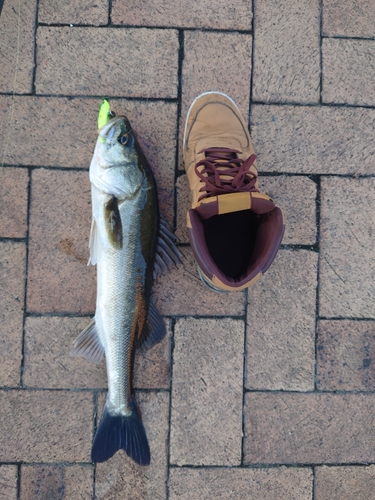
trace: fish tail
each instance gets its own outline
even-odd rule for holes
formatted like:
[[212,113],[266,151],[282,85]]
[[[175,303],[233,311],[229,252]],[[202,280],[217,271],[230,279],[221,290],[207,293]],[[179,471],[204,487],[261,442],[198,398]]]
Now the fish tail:
[[106,406],[105,406],[102,418],[96,432],[92,448],[91,456],[92,462],[96,463],[105,461],[112,457],[119,449],[124,449],[128,456],[132,458],[137,463],[141,465],[150,465],[150,450],[145,430],[139,415],[134,399],[132,404],[134,410],[130,416],[113,416],[109,414]]

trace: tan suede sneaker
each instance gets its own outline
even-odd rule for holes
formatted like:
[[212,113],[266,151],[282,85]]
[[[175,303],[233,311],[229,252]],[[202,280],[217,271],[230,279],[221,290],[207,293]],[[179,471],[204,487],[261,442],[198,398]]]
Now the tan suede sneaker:
[[232,291],[241,290],[255,283],[269,267],[277,254],[284,232],[283,212],[275,206],[272,199],[258,190],[256,158],[248,129],[234,101],[224,94],[217,92],[207,92],[196,98],[189,109],[186,121],[183,146],[185,166],[191,192],[192,207],[187,214],[187,225],[191,246],[198,265],[199,274],[205,284],[216,291]]

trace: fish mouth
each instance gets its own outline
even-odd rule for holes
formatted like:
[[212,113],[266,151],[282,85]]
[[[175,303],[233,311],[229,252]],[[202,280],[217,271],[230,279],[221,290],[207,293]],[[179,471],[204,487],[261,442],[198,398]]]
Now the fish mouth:
[[112,141],[114,136],[115,132],[120,130],[121,133],[129,134],[131,132],[131,128],[130,124],[128,120],[125,116],[118,116],[109,120],[105,125],[101,127],[98,131],[99,136],[105,141]]

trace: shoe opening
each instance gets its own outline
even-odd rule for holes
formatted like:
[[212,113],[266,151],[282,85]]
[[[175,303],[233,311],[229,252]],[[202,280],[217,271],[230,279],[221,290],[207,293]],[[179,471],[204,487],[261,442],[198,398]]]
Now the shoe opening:
[[248,266],[254,249],[261,217],[250,210],[244,210],[226,214],[216,215],[206,220],[202,221],[205,239],[209,253],[219,270],[226,276],[237,281],[242,276],[247,273]]

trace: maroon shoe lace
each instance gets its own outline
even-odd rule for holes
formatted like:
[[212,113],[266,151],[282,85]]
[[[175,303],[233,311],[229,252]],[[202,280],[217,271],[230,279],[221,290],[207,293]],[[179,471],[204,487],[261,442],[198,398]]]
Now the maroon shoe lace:
[[[253,154],[245,160],[238,158],[237,154],[242,152],[237,150],[228,148],[211,148],[201,150],[198,154],[205,153],[205,159],[198,162],[195,166],[195,172],[205,185],[199,191],[204,193],[199,197],[198,201],[210,197],[226,193],[258,191],[255,186],[258,176],[249,171],[257,156]],[[197,170],[201,166],[205,168]]]

